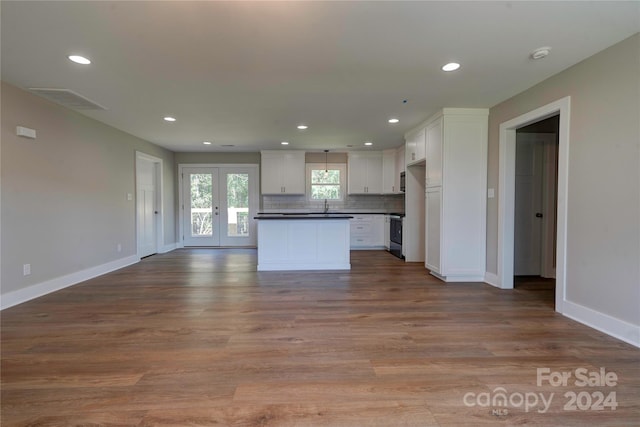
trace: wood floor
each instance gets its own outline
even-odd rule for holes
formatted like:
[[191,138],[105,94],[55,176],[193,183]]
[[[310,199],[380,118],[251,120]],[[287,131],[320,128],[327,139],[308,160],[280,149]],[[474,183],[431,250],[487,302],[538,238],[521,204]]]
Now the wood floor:
[[[125,425],[156,426],[432,426],[531,425],[558,426],[640,426],[640,350],[553,312],[553,288],[537,289],[532,285],[506,292],[481,283],[445,284],[428,275],[421,264],[407,264],[383,251],[352,252],[351,272],[256,272],[256,251],[194,249],[153,256],[132,266],[1,312],[2,426]],[[576,368],[598,373],[601,367],[617,375],[616,386],[575,386]],[[552,387],[547,380],[537,385],[537,368],[548,368],[550,373],[570,372],[568,386]],[[578,405],[571,409],[571,393],[575,394]],[[611,391],[618,406],[611,411]],[[607,406],[596,411],[598,400]],[[551,401],[546,411],[542,400]],[[610,399],[603,402],[598,392]]]

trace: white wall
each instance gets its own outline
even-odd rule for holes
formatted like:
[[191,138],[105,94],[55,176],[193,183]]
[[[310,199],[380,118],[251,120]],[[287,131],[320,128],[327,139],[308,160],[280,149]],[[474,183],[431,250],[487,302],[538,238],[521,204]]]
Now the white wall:
[[[135,175],[135,152],[140,151],[164,159],[164,243],[170,247],[175,243],[174,156],[172,152],[2,82],[1,161],[1,252],[2,260],[1,283],[2,307],[9,301],[29,295],[29,289],[42,291],[81,278],[85,275],[136,260]],[[17,124],[37,130],[37,139],[33,140],[17,137],[15,131]],[[23,264],[31,264],[32,274],[23,277]],[[133,194],[134,200],[127,200],[127,193]],[[117,251],[118,243],[122,249]]]
[[[637,337],[640,318],[640,34],[636,34],[492,108],[489,117],[489,160],[488,187],[498,189],[498,149],[499,127],[501,123],[567,96],[571,96],[568,191],[567,260],[566,300],[570,306],[579,308],[587,319],[579,319],[602,329],[607,329],[602,325],[607,319],[631,326],[631,334]],[[488,200],[487,231],[487,273],[497,273],[498,219],[498,198]]]

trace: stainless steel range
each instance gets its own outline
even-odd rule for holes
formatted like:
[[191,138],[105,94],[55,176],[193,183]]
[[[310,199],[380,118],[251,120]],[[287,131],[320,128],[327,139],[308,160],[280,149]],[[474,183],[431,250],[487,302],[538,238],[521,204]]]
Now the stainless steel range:
[[404,257],[402,253],[402,239],[403,217],[400,215],[389,215],[390,221],[390,248],[389,250],[391,253],[399,258],[403,259]]

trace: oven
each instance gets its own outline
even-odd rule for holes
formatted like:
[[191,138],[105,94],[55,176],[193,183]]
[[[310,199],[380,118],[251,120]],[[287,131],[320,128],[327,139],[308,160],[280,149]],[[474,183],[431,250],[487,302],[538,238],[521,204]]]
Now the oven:
[[402,253],[402,230],[403,226],[402,224],[403,220],[402,216],[398,215],[390,215],[390,219],[389,223],[390,229],[390,247],[389,251],[394,255],[399,258],[403,259],[404,257]]

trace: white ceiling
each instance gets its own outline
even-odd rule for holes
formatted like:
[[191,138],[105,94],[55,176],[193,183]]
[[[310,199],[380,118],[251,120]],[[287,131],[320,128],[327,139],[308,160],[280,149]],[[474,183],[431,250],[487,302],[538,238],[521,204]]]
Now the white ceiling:
[[[401,145],[404,133],[441,107],[491,107],[640,30],[640,2],[450,2],[291,2],[165,2],[48,2],[1,1],[2,80],[22,88],[41,87],[70,89],[107,108],[103,111],[87,111],[83,114],[174,151],[252,151],[281,148],[280,141],[290,141],[289,149],[362,149],[364,141],[373,141],[373,150]],[[529,58],[530,51],[542,46],[552,46],[551,55],[537,62]],[[68,62],[69,54],[81,54],[93,60],[89,67]],[[439,68],[450,60],[462,63],[460,71],[444,74]],[[173,124],[162,121],[166,114],[179,119]],[[306,132],[295,129],[300,122],[310,125]],[[391,116],[401,119],[395,126],[386,123]],[[206,140],[214,142],[210,147],[201,143]]]

